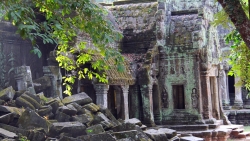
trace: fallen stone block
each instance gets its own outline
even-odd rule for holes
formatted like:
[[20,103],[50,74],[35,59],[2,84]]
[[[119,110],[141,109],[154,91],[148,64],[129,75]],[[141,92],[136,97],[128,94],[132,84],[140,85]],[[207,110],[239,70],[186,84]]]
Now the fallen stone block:
[[9,113],[13,113],[15,116],[16,117],[20,117],[20,116],[24,111],[25,109],[18,108],[14,107],[6,106],[0,106],[0,113],[1,115]]
[[107,118],[111,120],[114,126],[117,126],[122,124],[113,116],[113,115],[110,111],[109,109],[105,108],[102,106],[100,106],[100,112],[104,114]]
[[6,114],[2,116],[0,116],[0,123],[8,124],[13,121],[14,117],[14,114],[13,113],[10,113]]
[[64,113],[65,114],[70,115],[68,116],[76,115],[77,111],[72,105],[68,105],[70,106],[63,106],[58,108],[59,111]]
[[85,105],[82,107],[94,113],[100,110],[100,107],[93,103],[90,103]]
[[27,101],[31,104],[37,109],[38,109],[42,106],[40,104],[40,100],[38,100],[38,99],[35,95],[27,93],[28,94],[25,93],[20,96],[21,97]]
[[46,116],[48,116],[54,113],[52,113],[52,108],[49,104],[48,106],[44,106],[40,107],[39,111],[38,109],[38,114],[43,117]]
[[154,129],[150,129],[143,132],[147,134],[145,135],[148,135],[152,140],[157,141],[164,141],[168,140],[168,139],[165,133]]
[[86,135],[85,129],[86,131],[86,126],[79,122],[58,122],[56,123],[52,123],[52,126],[50,127],[49,134],[50,137],[54,137],[58,136],[62,133],[66,133],[70,135],[70,137],[75,137],[83,135]]
[[15,104],[19,107],[22,107],[27,108],[28,107],[33,110],[37,109],[28,101],[20,96],[20,97],[17,98],[15,102],[17,103]]
[[42,128],[47,132],[48,132],[50,124],[46,119],[38,115],[35,111],[28,108],[26,108],[26,109],[22,114],[18,120],[18,126],[21,128],[29,130],[30,129],[32,130],[38,128]]
[[96,134],[100,134],[105,132],[101,124],[96,124],[98,125],[94,125],[87,128],[86,131],[87,135]]
[[129,123],[124,123],[122,124],[112,128],[111,130],[113,130],[115,132],[127,131],[132,130],[136,130],[137,129],[135,124]]
[[177,135],[177,134],[176,130],[174,130],[166,128],[159,128],[158,131],[166,134],[166,135],[168,139],[172,138]]
[[137,130],[132,130],[128,131],[124,131],[118,132],[114,132],[112,135],[116,137],[116,139],[130,138],[136,141],[140,141],[137,135]]
[[8,131],[2,128],[0,128],[0,136],[2,136],[6,138],[16,138],[17,136],[15,133]]
[[133,119],[128,119],[123,122],[127,123],[131,123],[139,126],[142,126],[142,124],[140,120],[135,118],[131,118]]
[[0,91],[0,99],[2,100],[9,101],[7,100],[12,100],[14,98],[15,92],[15,91],[12,87],[12,86],[9,87]]
[[91,122],[92,125],[97,124],[102,124],[102,125],[105,130],[109,128],[114,127],[114,126],[110,120],[102,113],[101,112],[97,112],[94,116],[94,119],[92,123]]
[[56,114],[56,112],[60,106],[60,102],[58,100],[54,99],[46,103],[46,105],[50,105],[52,108],[52,113],[55,114]]
[[58,111],[57,110],[55,117],[55,119],[59,122],[66,122],[70,121],[70,118],[72,118],[68,115],[62,112]]
[[73,96],[69,96],[63,99],[62,102],[67,105],[68,104],[75,102],[76,103],[83,106],[84,105],[88,104],[92,102],[92,100],[86,93],[82,92],[82,93],[71,95]]
[[77,138],[82,140],[83,141],[116,141],[116,140],[111,134],[103,133],[104,134],[100,134],[86,135],[77,137]]
[[81,123],[85,124],[89,122],[90,122],[87,115],[85,114],[81,114],[83,115],[79,115],[73,116],[71,117],[71,121],[77,121]]
[[134,139],[130,138],[125,138],[121,139],[117,139],[116,141],[136,141]]

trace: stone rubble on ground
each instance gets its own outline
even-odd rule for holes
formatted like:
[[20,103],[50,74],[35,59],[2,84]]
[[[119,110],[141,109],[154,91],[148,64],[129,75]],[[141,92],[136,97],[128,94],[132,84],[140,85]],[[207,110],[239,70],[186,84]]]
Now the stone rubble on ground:
[[14,91],[12,86],[0,91],[0,98],[3,102],[0,106],[0,140],[19,140],[22,138],[26,138],[31,141],[105,141],[165,141],[174,139],[175,140],[180,140],[176,135],[176,131],[171,129],[163,128],[156,130],[151,129],[146,131],[146,126],[142,124],[140,120],[134,118],[123,121],[124,120],[117,120],[107,108],[104,108],[93,103],[91,98],[84,92],[67,97],[63,99],[57,98],[46,98],[42,93],[36,94],[31,94],[27,91]]

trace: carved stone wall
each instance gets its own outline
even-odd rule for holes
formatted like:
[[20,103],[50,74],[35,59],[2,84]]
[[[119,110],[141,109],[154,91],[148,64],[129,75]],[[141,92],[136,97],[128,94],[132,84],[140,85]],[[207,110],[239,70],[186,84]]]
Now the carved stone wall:
[[155,21],[155,14],[157,10],[158,3],[141,3],[137,4],[121,5],[109,7],[113,14],[115,16],[118,23],[120,29],[123,33],[124,38],[123,38],[121,46],[121,49],[123,53],[133,53],[137,54],[142,53],[146,53],[149,48],[153,48],[156,42],[156,36],[154,31],[156,30]]
[[[31,53],[32,47],[31,43],[26,40],[24,40],[21,38],[15,33],[16,29],[15,27],[10,24],[12,23],[4,22],[0,22],[0,74],[0,89],[2,89],[6,87],[12,85],[16,90],[16,86],[14,76],[14,68],[20,66],[30,66],[30,68],[32,72],[32,78],[35,79],[40,77],[43,76],[43,60],[42,58],[38,58],[38,56]],[[45,45],[41,44],[39,44],[43,46]]]

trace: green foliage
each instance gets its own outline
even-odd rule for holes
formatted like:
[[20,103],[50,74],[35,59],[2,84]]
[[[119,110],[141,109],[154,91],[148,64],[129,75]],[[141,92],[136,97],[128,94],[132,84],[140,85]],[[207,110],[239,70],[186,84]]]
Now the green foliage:
[[25,136],[20,136],[18,139],[18,141],[31,141]]
[[[230,44],[231,52],[229,56],[229,63],[232,67],[228,74],[229,75],[235,75],[240,77],[242,79],[235,85],[238,86],[242,86],[244,85],[246,89],[250,90],[250,62],[249,64],[250,56],[250,51],[246,44],[245,44],[238,31],[234,29],[233,31],[228,34],[225,38],[225,43]],[[212,25],[216,26],[221,25],[226,28],[233,27],[234,27],[228,16],[224,10],[222,10],[215,14],[215,19],[212,23]],[[248,0],[240,0],[243,9],[248,17],[249,19],[249,5]]]
[[[104,70],[108,68],[108,67],[103,60],[94,60],[93,56],[99,54],[102,58],[107,59],[112,56],[116,58],[118,70],[123,70],[123,58],[119,51],[111,47],[114,42],[121,40],[122,34],[116,31],[111,22],[107,18],[108,11],[95,4],[88,0],[13,0],[2,0],[1,7],[7,12],[4,16],[5,20],[7,20],[17,27],[17,32],[22,38],[30,40],[34,47],[31,52],[41,57],[41,53],[36,42],[37,39],[41,39],[44,44],[50,43],[51,44],[56,44],[57,54],[56,60],[59,62],[59,66],[65,69],[68,73],[64,78],[64,84],[66,88],[65,94],[71,94],[72,86],[76,79],[88,78],[91,79],[95,77],[101,82],[107,83],[107,79]],[[87,62],[92,62],[91,67],[85,67]],[[85,36],[81,36],[83,32]],[[87,43],[88,40],[92,43]]]

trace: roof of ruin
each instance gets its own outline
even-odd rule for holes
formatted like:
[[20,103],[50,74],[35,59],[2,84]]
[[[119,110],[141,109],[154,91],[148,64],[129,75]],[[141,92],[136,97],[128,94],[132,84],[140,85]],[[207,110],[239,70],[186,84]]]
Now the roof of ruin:
[[[129,63],[125,58],[124,63],[124,71],[120,72],[118,71],[117,66],[115,62],[115,58],[111,58],[113,57],[110,58],[106,60],[104,58],[104,62],[108,65],[109,65],[109,69],[107,70],[105,70],[105,72],[108,77],[108,84],[111,85],[133,85],[135,83],[135,79],[132,74],[131,71]],[[93,58],[93,60],[98,60],[103,59],[103,57],[99,55],[92,56]]]

